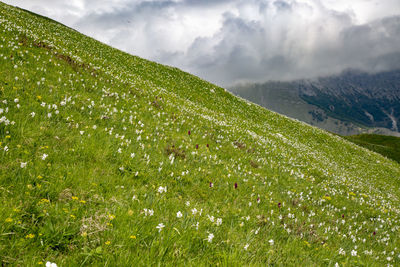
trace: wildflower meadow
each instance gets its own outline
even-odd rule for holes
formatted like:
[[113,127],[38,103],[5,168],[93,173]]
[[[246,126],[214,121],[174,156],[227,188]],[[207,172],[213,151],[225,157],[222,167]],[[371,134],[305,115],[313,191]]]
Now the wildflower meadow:
[[400,164],[329,133],[272,112],[234,96],[223,89],[175,68],[158,64],[121,52],[49,19],[0,3],[0,261],[3,266],[149,266],[157,265],[290,266],[400,266]]

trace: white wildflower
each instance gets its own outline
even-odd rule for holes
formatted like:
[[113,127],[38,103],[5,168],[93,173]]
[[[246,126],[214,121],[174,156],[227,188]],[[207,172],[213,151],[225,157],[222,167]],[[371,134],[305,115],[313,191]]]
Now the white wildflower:
[[44,153],[41,158],[43,160],[45,160],[48,156],[49,155]]
[[208,236],[207,240],[210,244],[211,243],[214,237],[214,236],[211,232]]
[[145,217],[146,216],[153,216],[154,212],[152,209],[148,209],[144,208]]
[[27,166],[27,162],[21,162],[20,166],[21,168],[25,168]]
[[164,187],[160,186],[158,189],[158,192],[161,194],[165,192],[167,192],[167,187],[166,186]]
[[181,211],[178,211],[176,215],[178,219],[179,218],[182,218],[183,214],[182,215]]
[[46,265],[44,266],[49,267],[57,267],[57,264],[56,263],[48,262],[50,261],[46,262]]
[[274,245],[274,241],[275,240],[271,239],[268,241],[271,246],[273,246]]
[[159,230],[160,233],[161,231],[165,226],[163,223],[159,223],[161,224],[157,224],[159,225],[155,227]]

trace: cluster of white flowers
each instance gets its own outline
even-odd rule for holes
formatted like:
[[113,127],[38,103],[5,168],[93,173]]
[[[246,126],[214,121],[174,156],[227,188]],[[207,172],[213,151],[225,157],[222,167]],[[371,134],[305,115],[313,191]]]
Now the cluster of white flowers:
[[147,216],[153,216],[154,215],[154,211],[151,209],[144,208],[143,210],[146,217]]

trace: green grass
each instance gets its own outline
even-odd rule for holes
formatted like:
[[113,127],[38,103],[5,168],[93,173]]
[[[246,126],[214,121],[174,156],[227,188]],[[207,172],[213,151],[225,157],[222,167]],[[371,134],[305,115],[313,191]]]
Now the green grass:
[[259,265],[342,266],[376,266],[400,264],[400,204],[400,165],[377,154],[331,134],[277,114],[235,97],[223,89],[182,71],[138,58],[114,49],[59,24],[0,3],[0,200],[0,260],[3,265],[37,266],[49,261],[61,266],[221,265],[226,266]]
[[400,138],[398,137],[387,136],[371,134],[363,134],[361,135],[350,136],[344,137],[348,140],[356,144],[381,154],[400,163]]

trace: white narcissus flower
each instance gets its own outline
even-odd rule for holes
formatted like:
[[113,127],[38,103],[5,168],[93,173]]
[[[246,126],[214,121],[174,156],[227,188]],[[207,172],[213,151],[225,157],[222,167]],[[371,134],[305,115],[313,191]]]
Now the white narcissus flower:
[[46,265],[44,266],[49,267],[57,267],[57,264],[56,263],[48,262],[50,261],[46,262]]
[[210,244],[211,243],[214,237],[214,236],[211,232],[208,236],[207,240]]
[[167,192],[167,187],[166,186],[164,187],[160,186],[158,189],[158,191],[160,194],[166,192]]
[[159,223],[161,224],[157,224],[159,225],[156,227],[159,231],[160,233],[161,231],[165,226],[163,223]]

